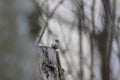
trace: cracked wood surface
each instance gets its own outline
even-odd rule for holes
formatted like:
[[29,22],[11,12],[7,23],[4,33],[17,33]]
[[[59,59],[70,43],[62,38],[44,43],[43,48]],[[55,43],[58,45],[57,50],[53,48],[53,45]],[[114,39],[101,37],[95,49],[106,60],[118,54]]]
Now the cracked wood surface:
[[54,49],[46,46],[40,46],[39,49],[39,72],[40,80],[61,80],[61,66],[58,52]]

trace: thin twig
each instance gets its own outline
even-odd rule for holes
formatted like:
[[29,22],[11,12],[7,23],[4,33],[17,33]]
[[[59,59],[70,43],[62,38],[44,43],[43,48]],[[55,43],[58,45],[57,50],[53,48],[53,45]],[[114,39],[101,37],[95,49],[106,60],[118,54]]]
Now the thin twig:
[[94,19],[95,15],[94,17],[95,13],[95,0],[93,0],[91,9],[92,13],[91,14],[92,20],[92,24],[93,30],[91,34],[90,35],[91,50],[91,63],[90,72],[91,72],[90,76],[90,80],[93,80],[94,78],[94,44],[93,39],[95,35],[95,20]]
[[47,14],[48,18],[43,29],[41,30],[38,37],[37,38],[35,45],[36,45],[37,47],[40,42],[42,38],[42,36],[43,36],[45,31],[48,26],[48,23],[49,21],[53,16],[58,7],[62,4],[64,0],[60,0],[62,1],[59,1],[58,5],[55,7],[49,16]]

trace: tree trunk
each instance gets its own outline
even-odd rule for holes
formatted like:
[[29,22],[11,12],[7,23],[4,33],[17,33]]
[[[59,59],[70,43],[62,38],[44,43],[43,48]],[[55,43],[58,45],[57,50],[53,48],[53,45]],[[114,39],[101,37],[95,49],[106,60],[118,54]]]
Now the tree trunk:
[[104,20],[103,27],[104,25],[104,29],[99,35],[98,34],[96,38],[98,43],[98,47],[100,51],[101,61],[101,72],[102,80],[110,80],[110,64],[111,52],[112,48],[113,34],[114,28],[112,19],[113,19],[111,11],[111,7],[110,2],[109,0],[102,0],[102,2],[104,10]]
[[39,74],[40,80],[61,80],[61,66],[58,52],[54,49],[49,47],[44,46],[40,46],[39,49]]
[[85,16],[84,11],[84,4],[83,0],[80,0],[78,4],[79,7],[77,7],[78,9],[78,16],[77,14],[78,18],[78,22],[79,20],[78,25],[79,39],[79,45],[80,51],[79,55],[80,65],[80,70],[78,74],[79,77],[80,75],[80,80],[83,80],[84,76],[83,67],[83,49],[82,42],[83,36],[82,32],[83,34],[83,29],[85,26],[85,21],[84,14]]

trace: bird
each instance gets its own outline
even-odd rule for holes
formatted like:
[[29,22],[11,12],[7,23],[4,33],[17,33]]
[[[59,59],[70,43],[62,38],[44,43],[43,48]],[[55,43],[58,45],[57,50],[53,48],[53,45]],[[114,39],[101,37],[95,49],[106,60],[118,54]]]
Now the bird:
[[60,47],[59,40],[55,39],[50,45],[50,47],[56,50],[57,49]]

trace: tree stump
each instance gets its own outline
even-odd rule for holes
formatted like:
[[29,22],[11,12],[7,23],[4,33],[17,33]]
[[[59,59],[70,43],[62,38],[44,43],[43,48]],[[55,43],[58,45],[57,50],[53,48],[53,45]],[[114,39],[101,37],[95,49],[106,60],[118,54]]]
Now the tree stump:
[[61,80],[61,66],[58,52],[54,49],[50,47],[44,46],[40,46],[39,49],[39,72],[40,80]]

